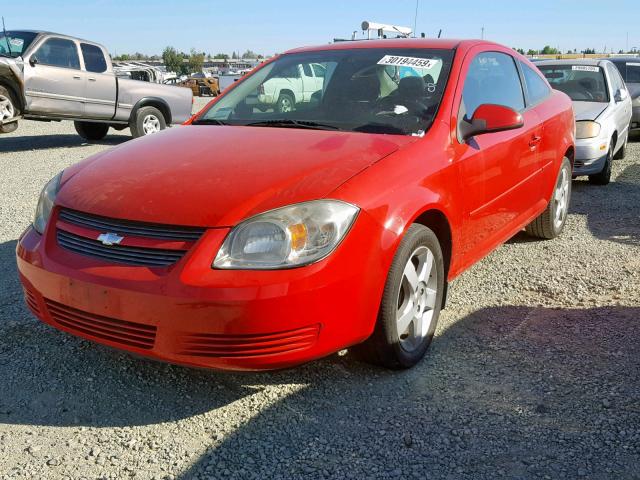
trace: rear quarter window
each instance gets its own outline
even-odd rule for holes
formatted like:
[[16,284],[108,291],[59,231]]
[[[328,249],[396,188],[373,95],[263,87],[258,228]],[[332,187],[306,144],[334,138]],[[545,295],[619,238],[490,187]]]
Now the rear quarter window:
[[101,73],[105,72],[107,69],[107,65],[102,49],[94,45],[86,44],[81,42],[81,49],[85,65],[85,68],[88,72]]
[[521,68],[522,69],[526,87],[530,102],[534,105],[539,103],[546,99],[550,95],[551,91],[550,87],[547,84],[541,77],[541,76],[526,64],[524,62],[520,62]]

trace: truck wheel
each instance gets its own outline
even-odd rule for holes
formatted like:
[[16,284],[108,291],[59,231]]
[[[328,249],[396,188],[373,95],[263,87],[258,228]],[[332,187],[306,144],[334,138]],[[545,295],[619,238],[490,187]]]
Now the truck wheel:
[[441,248],[437,237],[431,229],[414,223],[408,230],[395,255],[387,277],[374,332],[366,342],[356,347],[355,353],[366,361],[393,369],[410,368],[421,360],[431,343],[437,324],[441,308],[445,282],[444,263]]
[[570,161],[565,157],[562,162],[552,197],[543,213],[539,216],[525,228],[526,232],[531,236],[543,239],[551,239],[560,235],[565,225],[568,212],[571,195],[572,178]]
[[102,140],[107,134],[110,125],[106,124],[89,122],[85,122],[75,121],[74,125],[77,132],[81,137],[87,140],[92,141]]
[[293,111],[295,106],[295,99],[291,94],[287,93],[281,93],[277,101],[276,108],[278,113],[287,113]]
[[131,130],[132,136],[135,138],[148,135],[159,132],[166,128],[166,121],[162,113],[156,108],[151,106],[147,106],[139,109],[136,113],[135,118],[132,118],[129,125]]
[[[11,92],[4,87],[0,86],[0,120],[4,121],[16,117],[20,113],[15,100]],[[0,125],[0,133],[10,133],[14,131],[18,128],[18,122],[15,121],[4,125]]]
[[594,185],[608,185],[610,182],[612,170],[613,150],[615,147],[615,143],[613,139],[612,140],[606,157],[605,164],[601,172],[588,176],[590,183]]

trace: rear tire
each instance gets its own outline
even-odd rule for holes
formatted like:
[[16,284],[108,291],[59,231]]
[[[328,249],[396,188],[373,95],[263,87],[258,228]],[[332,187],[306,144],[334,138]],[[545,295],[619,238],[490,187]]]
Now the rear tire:
[[534,237],[544,239],[552,239],[558,236],[562,233],[567,218],[571,195],[572,177],[571,164],[569,160],[565,157],[562,162],[557,178],[552,197],[543,213],[536,218],[535,220],[525,227],[527,234]]
[[292,112],[295,108],[295,99],[291,94],[287,93],[281,93],[278,98],[276,106],[277,113],[285,113]]
[[160,132],[166,128],[166,121],[164,115],[157,108],[150,106],[146,106],[137,110],[136,114],[130,121],[129,125],[133,137],[136,138]]
[[392,369],[411,368],[423,358],[433,338],[441,309],[445,283],[443,255],[438,239],[431,229],[414,223],[408,230],[395,255],[387,277],[375,329],[370,338],[354,349],[355,353],[366,361]]
[[[7,120],[19,116],[20,112],[18,107],[18,103],[14,97],[13,93],[3,86],[0,86],[0,120]],[[16,121],[6,124],[0,126],[0,133],[13,133],[18,127],[18,122]]]
[[76,130],[79,135],[83,138],[90,141],[95,141],[102,140],[107,134],[109,129],[109,125],[107,124],[89,122],[85,122],[75,121],[74,124]]
[[594,185],[598,185],[603,186],[609,184],[611,178],[612,168],[613,150],[615,146],[615,143],[612,139],[602,171],[597,174],[589,175],[589,182]]

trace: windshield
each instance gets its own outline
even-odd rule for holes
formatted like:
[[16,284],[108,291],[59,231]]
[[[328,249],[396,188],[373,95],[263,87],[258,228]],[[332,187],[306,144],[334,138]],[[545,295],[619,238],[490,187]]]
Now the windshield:
[[270,127],[313,128],[362,132],[409,135],[414,134],[421,135],[428,129],[436,114],[446,85],[453,55],[453,50],[413,49],[396,49],[367,49],[335,50],[286,54],[251,75],[226,94],[199,118],[194,124],[207,124],[250,125]]
[[539,65],[538,67],[545,76],[553,88],[566,93],[573,101],[605,102],[609,102],[609,97],[604,74],[601,68],[597,66],[579,65]]
[[0,55],[14,57],[21,56],[33,41],[37,35],[36,33],[15,31],[7,31],[6,35],[0,31]]

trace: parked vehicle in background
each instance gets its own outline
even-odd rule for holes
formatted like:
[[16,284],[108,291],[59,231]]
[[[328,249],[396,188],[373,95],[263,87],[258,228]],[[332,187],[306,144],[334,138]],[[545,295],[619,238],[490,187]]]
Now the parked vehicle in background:
[[256,96],[256,101],[259,107],[264,110],[271,108],[280,113],[286,113],[295,110],[296,105],[312,102],[312,95],[320,90],[324,82],[326,67],[318,63],[305,63],[295,65],[271,78],[260,86]]
[[631,130],[640,130],[640,58],[636,57],[637,58],[613,58],[609,59],[617,68],[626,84],[628,90],[631,97],[632,105],[632,111]]
[[537,62],[536,65],[545,76],[553,88],[564,92],[572,99],[576,118],[576,149],[573,176],[587,175],[591,183],[604,186],[610,182],[612,163],[614,158],[625,158],[632,112],[631,97],[620,74],[611,61],[605,60],[571,59],[573,60],[554,60]]
[[218,79],[214,77],[208,77],[204,78],[191,78],[177,84],[179,86],[191,89],[193,96],[203,97],[204,96],[216,96],[220,93],[220,89]]
[[154,83],[165,84],[176,83],[172,81],[178,78],[175,72],[168,72],[161,68],[143,63],[144,62],[131,61],[125,62],[123,61],[113,62],[113,70],[117,77]]
[[0,36],[0,133],[7,133],[16,130],[20,118],[43,121],[55,121],[68,120],[74,121],[77,133],[89,140],[99,140],[106,136],[110,126],[119,131],[129,126],[134,137],[156,133],[172,123],[182,123],[190,117],[193,98],[190,92],[184,89],[153,83],[117,78],[113,70],[109,54],[104,47],[96,43],[50,32],[34,31],[10,31]]
[[[57,328],[111,346],[171,362],[213,368],[247,370],[282,368],[317,358],[353,346],[367,360],[392,368],[408,368],[419,362],[429,347],[446,300],[447,283],[524,228],[533,237],[551,239],[562,233],[569,208],[574,140],[574,118],[571,101],[565,94],[553,90],[533,64],[510,48],[483,41],[401,39],[339,43],[295,50],[262,65],[216,99],[182,128],[127,144],[77,163],[51,180],[42,192],[33,224],[19,239],[17,263],[28,304],[37,317]],[[309,101],[290,111],[263,111],[254,94],[275,78],[278,82],[299,65],[319,65],[326,73]]]

